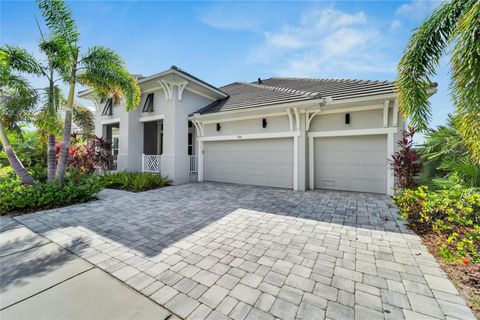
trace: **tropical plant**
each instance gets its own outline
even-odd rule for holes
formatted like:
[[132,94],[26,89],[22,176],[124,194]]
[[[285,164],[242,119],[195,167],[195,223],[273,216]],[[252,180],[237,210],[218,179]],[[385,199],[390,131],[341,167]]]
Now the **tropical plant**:
[[40,10],[50,31],[50,37],[55,39],[60,43],[67,54],[65,58],[67,62],[63,70],[60,70],[63,77],[69,84],[69,91],[66,105],[64,126],[56,175],[58,179],[63,180],[66,170],[70,145],[70,138],[72,123],[72,111],[74,104],[75,87],[77,83],[89,86],[101,97],[105,97],[115,95],[115,100],[124,99],[126,109],[131,112],[140,102],[140,91],[135,79],[127,71],[124,63],[118,55],[110,49],[98,46],[90,48],[84,53],[80,54],[79,35],[73,15],[63,0],[38,0]]
[[398,66],[399,77],[397,82],[399,99],[401,110],[405,116],[409,116],[411,120],[410,124],[421,130],[425,130],[431,117],[431,109],[428,100],[431,83],[430,78],[434,75],[440,59],[450,45],[453,45],[452,56],[450,61],[452,78],[451,85],[451,93],[456,110],[453,119],[454,124],[461,136],[464,145],[472,154],[472,158],[478,165],[480,161],[480,109],[480,0],[453,0],[442,3],[415,31],[410,40]]
[[83,139],[88,140],[94,137],[95,124],[94,119],[94,115],[92,111],[87,107],[79,104],[75,104],[73,110],[72,119],[73,117],[73,122],[79,129],[79,133]]
[[119,171],[121,172],[108,173],[102,176],[102,181],[105,187],[109,188],[125,190],[137,192],[139,191],[143,191],[166,186],[170,181],[165,177],[160,176],[154,173],[142,172],[131,172]]
[[425,133],[425,140],[424,144],[416,149],[420,154],[423,161],[422,179],[424,183],[429,185],[433,189],[457,188],[467,187],[476,188],[480,188],[480,166],[475,162],[470,153],[463,143],[459,132],[449,117],[448,123],[434,130],[430,130]]
[[71,170],[63,183],[57,180],[53,181],[38,181],[36,185],[25,185],[16,179],[2,179],[0,182],[0,215],[14,212],[17,213],[25,213],[37,210],[47,209],[64,206],[77,203],[89,201],[95,198],[98,192],[103,188],[99,177],[89,174],[79,174]]
[[417,189],[408,189],[393,198],[399,209],[404,219],[408,219],[416,230],[422,233],[427,232],[433,232],[437,235],[436,239],[438,248],[438,252],[441,257],[448,261],[455,261],[463,258],[476,263],[480,263],[480,194],[474,189],[465,188],[459,189],[443,190],[436,192],[432,192],[426,186],[422,186]]
[[421,166],[417,152],[413,150],[413,139],[415,131],[412,127],[407,131],[403,131],[403,137],[398,143],[400,150],[393,154],[389,161],[394,173],[396,186],[401,189],[410,188],[416,186],[418,182],[417,180],[421,170]]
[[[43,137],[39,136],[36,131],[23,128],[21,135],[10,133],[7,135],[12,147],[16,152],[19,160],[27,169],[34,166],[44,166],[46,162],[46,158],[47,154]],[[8,159],[4,150],[0,146],[0,165],[8,165]]]
[[[111,143],[103,138],[95,136],[90,140],[84,143],[78,137],[78,133],[74,132],[71,134],[72,140],[72,147],[69,149],[68,168],[73,168],[80,171],[82,173],[93,173],[97,169],[104,171],[108,168],[112,161],[111,148]],[[57,155],[59,154],[60,146],[61,145],[57,144]]]
[[33,74],[40,74],[41,70],[32,55],[20,48],[9,46],[0,47],[0,139],[10,164],[23,183],[28,184],[34,184],[34,180],[18,158],[11,144],[6,130],[11,130],[12,132],[21,133],[21,124],[30,121],[32,113],[36,105],[38,98],[37,93],[21,75],[22,73]]

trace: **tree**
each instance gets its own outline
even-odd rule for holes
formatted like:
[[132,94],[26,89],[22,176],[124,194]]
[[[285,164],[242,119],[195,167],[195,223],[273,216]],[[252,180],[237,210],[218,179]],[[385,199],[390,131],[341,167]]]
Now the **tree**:
[[79,34],[72,13],[62,0],[38,0],[40,10],[50,31],[52,37],[67,49],[68,66],[60,72],[69,85],[69,90],[66,107],[64,125],[56,174],[56,178],[63,180],[67,165],[71,137],[72,117],[72,112],[74,104],[75,87],[77,83],[89,86],[101,97],[107,97],[112,95],[121,96],[128,112],[135,109],[140,101],[140,90],[134,77],[129,74],[122,59],[110,49],[98,46],[92,47],[82,54],[79,45]]
[[34,184],[34,180],[25,168],[18,158],[13,148],[7,135],[7,128],[17,133],[21,132],[20,127],[20,123],[29,121],[38,99],[37,93],[19,73],[40,74],[41,71],[37,62],[29,53],[22,49],[10,46],[5,46],[0,49],[0,139],[10,164],[23,183],[28,184]]
[[40,48],[47,58],[47,64],[41,68],[43,76],[48,80],[48,87],[44,90],[46,98],[42,110],[37,117],[37,124],[41,129],[47,133],[47,152],[48,156],[47,165],[47,177],[48,181],[54,180],[56,171],[56,135],[58,127],[59,113],[60,109],[66,104],[61,89],[56,83],[56,72],[63,73],[68,67],[68,52],[63,42],[60,38],[56,37],[46,40],[37,21],[38,27],[41,37]]
[[428,91],[430,84],[430,78],[434,75],[440,59],[450,45],[453,45],[452,56],[450,62],[452,79],[450,88],[453,102],[456,110],[453,119],[453,123],[460,133],[463,143],[470,151],[476,163],[480,164],[480,109],[480,0],[451,0],[443,3],[416,29],[409,42],[398,67],[398,93],[401,110],[405,116],[409,116],[411,120],[410,124],[421,130],[425,130],[431,117],[431,109],[428,100]]

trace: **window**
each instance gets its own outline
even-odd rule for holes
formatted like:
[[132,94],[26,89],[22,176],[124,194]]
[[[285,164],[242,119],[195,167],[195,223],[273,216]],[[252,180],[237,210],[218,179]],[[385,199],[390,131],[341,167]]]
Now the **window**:
[[109,116],[113,115],[112,104],[112,98],[108,99],[103,110],[101,115],[104,116]]
[[188,155],[193,155],[193,133],[188,133]]
[[142,112],[152,112],[154,111],[153,107],[154,101],[154,93],[151,93],[147,95],[144,106],[143,107]]

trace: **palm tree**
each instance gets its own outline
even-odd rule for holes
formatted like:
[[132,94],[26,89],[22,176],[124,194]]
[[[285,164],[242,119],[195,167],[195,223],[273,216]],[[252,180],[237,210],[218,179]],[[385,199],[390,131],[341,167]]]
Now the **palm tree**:
[[9,139],[7,135],[7,128],[21,134],[20,123],[29,121],[31,118],[31,113],[34,109],[36,105],[38,97],[37,93],[19,73],[39,74],[40,70],[39,65],[29,53],[22,49],[15,47],[5,46],[0,49],[0,139],[10,164],[23,183],[28,184],[34,184],[34,180],[25,168],[18,158],[12,147]]
[[431,109],[428,100],[428,91],[430,84],[430,78],[434,75],[440,59],[450,45],[453,45],[452,54],[450,61],[452,78],[451,87],[452,100],[455,106],[453,121],[461,136],[463,143],[470,151],[475,161],[480,164],[480,19],[480,0],[451,0],[443,3],[415,31],[410,40],[398,67],[398,93],[401,111],[411,119],[411,124],[421,130],[425,130],[431,117]]
[[69,84],[69,89],[65,114],[64,126],[57,169],[56,178],[63,180],[66,170],[72,123],[72,112],[74,104],[75,87],[77,82],[84,85],[92,87],[99,96],[109,96],[113,93],[120,94],[125,102],[126,110],[130,111],[136,108],[140,100],[140,90],[134,78],[128,72],[122,59],[110,49],[98,46],[92,47],[81,55],[79,43],[79,34],[72,13],[66,5],[63,0],[39,0],[38,4],[47,25],[51,33],[51,37],[57,39],[68,52],[68,63],[66,68],[60,71]]
[[61,72],[67,68],[68,58],[66,48],[58,38],[54,38],[46,40],[38,24],[38,27],[42,39],[39,46],[41,50],[45,55],[47,59],[47,64],[41,68],[42,74],[48,81],[48,87],[44,89],[46,98],[43,108],[39,123],[43,130],[47,132],[47,148],[48,162],[47,177],[48,181],[54,180],[56,171],[56,134],[60,108],[66,103],[60,88],[56,83],[59,79],[56,79],[57,71]]

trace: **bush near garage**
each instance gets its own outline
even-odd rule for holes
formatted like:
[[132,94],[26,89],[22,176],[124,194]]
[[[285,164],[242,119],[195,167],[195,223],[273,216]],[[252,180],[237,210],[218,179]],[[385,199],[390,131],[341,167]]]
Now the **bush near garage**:
[[120,172],[107,173],[102,176],[102,181],[105,187],[108,188],[124,190],[136,192],[144,191],[163,187],[167,186],[170,182],[168,178],[159,175],[154,173],[144,172],[132,172],[118,171]]

